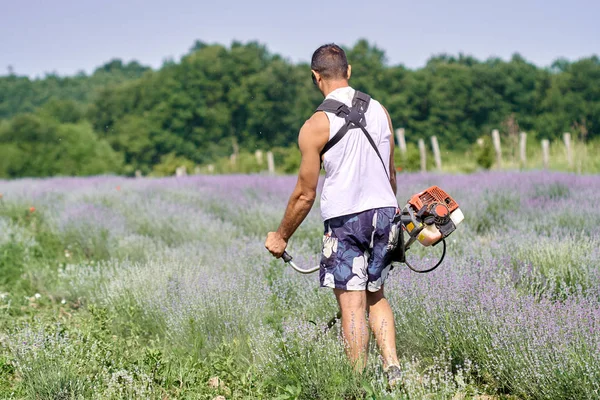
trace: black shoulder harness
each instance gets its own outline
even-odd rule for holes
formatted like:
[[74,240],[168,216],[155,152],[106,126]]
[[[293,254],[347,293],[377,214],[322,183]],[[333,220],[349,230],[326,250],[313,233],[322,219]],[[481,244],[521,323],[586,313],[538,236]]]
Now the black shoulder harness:
[[320,154],[321,158],[325,153],[342,139],[348,132],[351,128],[360,128],[363,132],[380,159],[386,173],[389,178],[389,173],[375,143],[366,129],[366,121],[365,114],[370,103],[371,97],[363,92],[356,91],[353,99],[351,108],[339,101],[331,99],[325,99],[316,110],[334,113],[337,117],[344,118],[346,122],[331,139],[326,144]]

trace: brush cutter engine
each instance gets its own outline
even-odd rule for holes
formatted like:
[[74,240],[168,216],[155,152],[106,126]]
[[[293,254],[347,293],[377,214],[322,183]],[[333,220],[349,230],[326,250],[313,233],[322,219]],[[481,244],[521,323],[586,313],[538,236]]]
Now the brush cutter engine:
[[[444,191],[436,186],[431,186],[425,190],[412,196],[402,210],[397,218],[396,223],[400,222],[401,226],[398,244],[394,253],[393,261],[405,263],[412,270],[419,273],[430,272],[440,265],[445,255],[446,247],[445,238],[455,231],[457,227],[463,220],[464,216],[456,201]],[[415,241],[424,246],[434,246],[441,242],[443,243],[443,253],[441,258],[435,266],[424,270],[413,267],[405,258],[405,253]],[[408,233],[408,239],[404,241],[404,232]]]

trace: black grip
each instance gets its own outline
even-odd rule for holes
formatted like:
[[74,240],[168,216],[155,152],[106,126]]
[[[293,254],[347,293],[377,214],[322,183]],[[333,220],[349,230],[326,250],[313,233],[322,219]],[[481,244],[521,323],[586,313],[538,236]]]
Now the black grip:
[[282,255],[282,259],[287,263],[291,261],[292,260],[292,256],[290,256],[285,250],[284,253]]

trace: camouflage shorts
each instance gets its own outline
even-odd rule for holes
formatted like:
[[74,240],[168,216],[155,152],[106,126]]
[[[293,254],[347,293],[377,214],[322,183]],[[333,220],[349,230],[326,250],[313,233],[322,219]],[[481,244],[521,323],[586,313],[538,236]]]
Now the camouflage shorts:
[[320,277],[321,287],[327,287],[355,291],[367,289],[372,292],[380,290],[391,268],[391,251],[394,247],[396,233],[392,223],[397,210],[393,207],[386,207],[334,218],[325,221],[322,255],[320,265]]

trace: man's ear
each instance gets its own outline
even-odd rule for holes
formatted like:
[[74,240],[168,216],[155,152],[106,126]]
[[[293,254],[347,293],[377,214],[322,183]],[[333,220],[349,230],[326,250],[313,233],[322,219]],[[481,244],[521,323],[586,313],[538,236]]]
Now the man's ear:
[[350,79],[351,75],[351,65],[348,65],[347,72],[347,79]]

